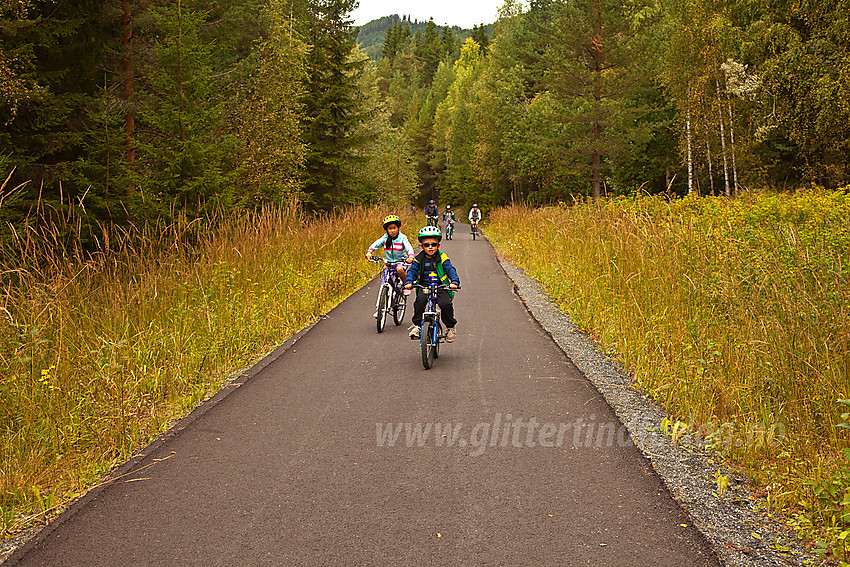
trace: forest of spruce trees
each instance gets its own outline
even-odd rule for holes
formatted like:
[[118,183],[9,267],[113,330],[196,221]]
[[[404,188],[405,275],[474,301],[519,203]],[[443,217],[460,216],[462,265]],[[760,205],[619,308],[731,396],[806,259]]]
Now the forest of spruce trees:
[[0,5],[0,171],[5,181],[0,197],[0,219],[5,233],[32,217],[33,211],[60,216],[73,202],[92,220],[119,223],[232,211],[295,198],[316,211],[356,203],[415,204],[431,198],[463,206],[475,201],[493,205],[516,199],[547,203],[581,195],[599,196],[647,192],[726,194],[761,188],[792,189],[812,184],[833,188],[850,183],[850,1],[804,3],[779,0],[638,0],[624,3],[611,0],[505,0],[494,27],[477,26],[463,43],[451,28],[397,21],[387,29],[377,63],[359,49],[350,15],[356,0],[7,0]]

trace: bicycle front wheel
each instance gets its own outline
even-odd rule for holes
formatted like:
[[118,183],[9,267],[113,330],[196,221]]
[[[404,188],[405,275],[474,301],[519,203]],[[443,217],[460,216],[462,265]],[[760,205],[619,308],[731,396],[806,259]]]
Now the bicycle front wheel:
[[388,307],[388,290],[386,286],[382,286],[379,295],[378,308],[376,324],[378,333],[382,333],[386,323]]
[[399,326],[402,322],[406,311],[407,301],[407,297],[402,293],[395,293],[395,305],[393,311],[393,318],[395,325]]
[[421,346],[421,354],[423,366],[426,370],[431,369],[434,359],[434,346],[433,339],[435,322],[428,322],[423,325],[421,331],[421,338],[420,342]]

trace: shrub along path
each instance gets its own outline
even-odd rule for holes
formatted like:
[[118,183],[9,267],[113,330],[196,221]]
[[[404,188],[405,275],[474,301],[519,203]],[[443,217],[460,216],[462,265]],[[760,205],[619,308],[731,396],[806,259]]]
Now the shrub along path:
[[244,384],[210,403],[163,442],[152,445],[132,467],[133,472],[89,494],[8,560],[11,565],[384,565],[719,565],[711,549],[625,434],[616,418],[597,391],[528,315],[486,241],[472,241],[465,226],[443,247],[458,268],[464,289],[455,299],[459,336],[456,343],[444,345],[432,371],[422,369],[417,344],[406,337],[413,302],[402,327],[389,326],[381,336],[374,329],[375,280],[348,298]]

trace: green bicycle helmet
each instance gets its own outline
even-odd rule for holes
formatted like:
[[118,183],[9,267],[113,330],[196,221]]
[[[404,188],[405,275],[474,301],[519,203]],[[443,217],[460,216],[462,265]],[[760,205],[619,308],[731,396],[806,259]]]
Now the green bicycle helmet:
[[442,240],[442,234],[439,228],[434,226],[428,226],[421,228],[418,234],[418,241],[422,242],[422,238],[435,237],[440,241]]
[[382,225],[385,230],[387,229],[388,225],[395,223],[400,228],[402,223],[400,217],[396,215],[389,215],[383,219]]

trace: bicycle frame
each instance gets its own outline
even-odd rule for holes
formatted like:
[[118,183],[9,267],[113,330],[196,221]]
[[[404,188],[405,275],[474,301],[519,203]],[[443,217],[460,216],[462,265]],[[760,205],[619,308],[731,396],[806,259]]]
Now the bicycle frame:
[[420,342],[425,338],[425,324],[429,322],[433,322],[437,323],[433,327],[434,332],[432,338],[432,343],[438,343],[442,337],[441,330],[440,313],[437,301],[438,289],[438,285],[428,286],[428,298],[420,327]]
[[376,328],[378,333],[383,333],[387,319],[390,314],[395,325],[400,325],[403,320],[407,307],[406,296],[404,288],[404,279],[398,274],[397,269],[399,265],[404,265],[404,261],[389,262],[384,258],[374,256],[369,260],[375,263],[382,264],[384,268],[381,273],[381,283],[379,287],[376,302]]
[[441,316],[438,301],[438,295],[441,290],[451,289],[449,285],[441,284],[437,282],[431,282],[427,285],[416,284],[417,288],[423,290],[427,295],[426,305],[422,315],[422,320],[419,326],[420,334],[420,348],[423,364],[426,370],[431,368],[434,360],[439,357],[439,346],[445,339],[441,322]]
[[[398,274],[396,270],[398,265],[404,263],[403,261],[395,262],[389,262],[380,258],[375,261],[384,263],[385,266],[381,275],[381,287],[388,285],[391,293],[391,300],[394,300],[395,295],[403,293],[404,282]],[[378,301],[380,300],[380,295]],[[376,302],[376,307],[378,306]]]
[[[442,333],[442,323],[441,323],[439,306],[437,302],[438,292],[441,290],[450,290],[449,285],[432,283],[428,285],[415,284],[417,288],[421,289],[427,293],[428,297],[420,326],[420,343],[426,339],[425,328],[427,323],[432,322],[436,323],[434,326],[434,332],[432,338],[433,343],[441,342],[444,337]],[[456,289],[451,291],[458,291]]]

